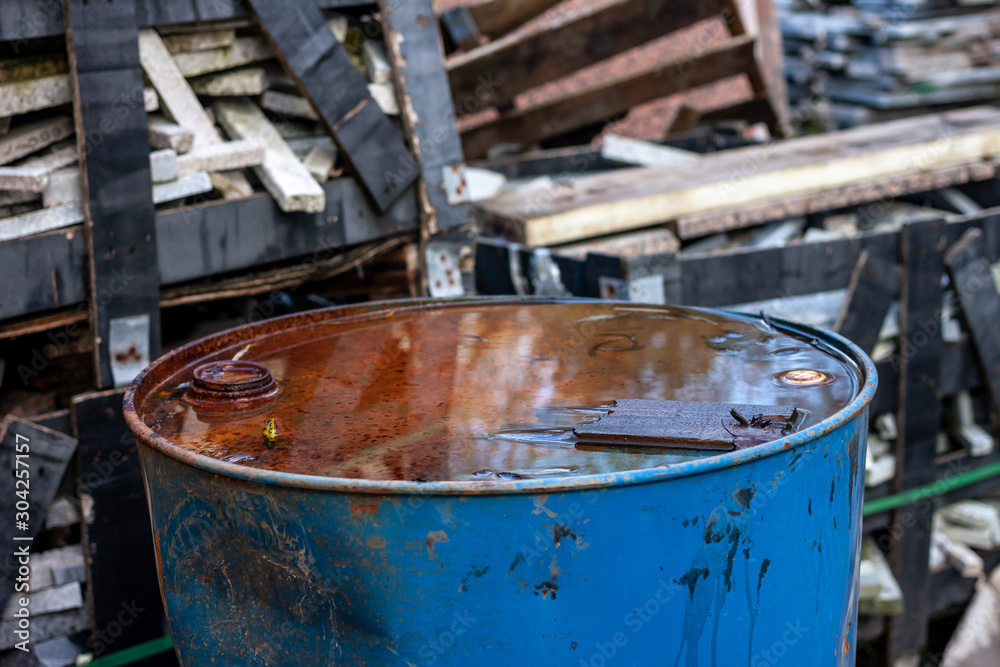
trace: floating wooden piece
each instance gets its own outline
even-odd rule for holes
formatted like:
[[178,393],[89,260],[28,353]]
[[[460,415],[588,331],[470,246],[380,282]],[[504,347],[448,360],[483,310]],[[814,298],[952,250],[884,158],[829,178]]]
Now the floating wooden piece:
[[[417,177],[416,166],[403,141],[387,117],[373,101],[363,78],[353,67],[346,53],[327,26],[323,14],[315,3],[297,3],[291,6],[276,0],[249,0],[255,17],[274,45],[278,56],[305,96],[309,98],[318,114],[338,145],[339,153],[352,168],[379,210],[384,211],[397,199]],[[400,9],[406,8],[407,3],[401,3]]]
[[177,157],[177,164],[180,174],[186,174],[201,171],[219,171],[239,169],[258,166],[263,162],[265,155],[265,147],[255,141],[237,140],[199,148]]
[[88,560],[88,602],[93,612],[95,628],[107,628],[112,623],[118,623],[122,630],[111,647],[99,642],[97,653],[120,650],[163,636],[164,618],[158,583],[149,511],[140,470],[136,442],[124,420],[121,410],[122,391],[115,390],[81,395],[73,399],[74,421],[78,434],[78,484],[82,501],[88,509],[82,537]]
[[795,406],[729,404],[680,401],[663,401],[640,399],[621,399],[614,402],[608,414],[591,423],[577,425],[573,430],[579,442],[589,445],[596,443],[606,445],[645,446],[727,450],[760,444],[782,437],[794,427]]
[[[197,97],[171,57],[158,34],[152,30],[139,30],[139,50],[143,69],[151,82],[163,98],[166,111],[177,124],[191,132],[194,137],[193,146],[203,146],[221,143],[222,138],[198,101]],[[220,172],[213,177],[213,181],[226,198],[241,198],[253,194],[253,188],[240,172]]]
[[78,202],[66,205],[33,211],[0,220],[0,242],[7,241],[81,223],[85,220],[82,207]]
[[194,141],[194,134],[187,129],[158,116],[150,116],[148,120],[148,135],[150,146],[157,149],[171,149],[180,154],[185,153],[192,148]]
[[73,136],[74,130],[72,118],[64,116],[41,121],[20,127],[0,138],[0,165],[7,164],[20,158],[36,152],[56,142]]
[[447,65],[453,98],[460,109],[465,100],[477,100],[477,107],[508,102],[520,93],[563,76],[626,50],[720,13],[729,5],[725,0],[711,0],[700,2],[665,3],[660,0],[614,0],[571,12],[560,12],[548,22],[529,31],[517,31],[489,44],[452,58]]
[[[144,351],[151,358],[158,357],[160,348],[158,259],[156,251],[155,212],[152,199],[147,119],[143,109],[121,114],[122,100],[130,100],[143,86],[134,0],[118,0],[113,3],[95,3],[84,0],[63,0],[70,69],[76,83],[74,114],[80,164],[86,235],[90,256],[90,319],[94,340],[94,363],[98,386],[106,387],[129,380],[113,374],[116,355],[125,353],[129,348],[117,349],[111,322],[125,318],[146,318]],[[102,296],[115,285],[115,299]],[[130,276],[126,283],[120,276]]]
[[247,68],[208,75],[191,80],[190,85],[196,94],[212,96],[251,96],[264,94],[270,84],[265,70],[261,68]]
[[[76,440],[65,435],[18,418],[8,417],[0,429],[0,455],[3,459],[2,467],[7,473],[0,476],[0,509],[8,519],[0,523],[0,536],[9,550],[30,549],[34,538],[43,525],[48,508],[54,498],[61,479],[76,449]],[[18,569],[17,559],[9,557],[0,560],[0,609],[4,606],[13,591]],[[16,503],[22,498],[15,493],[26,488],[31,500],[23,517],[16,514]],[[17,470],[29,470],[29,482],[18,484]],[[37,473],[41,467],[46,471],[44,475]],[[7,613],[3,618],[12,618]]]
[[[857,184],[870,180],[1000,157],[1000,111],[987,107],[978,107],[781,142],[767,147],[750,147],[708,154],[688,165],[634,169],[577,178],[566,184],[554,184],[545,200],[508,194],[480,204],[487,220],[530,246],[540,246],[632,229],[674,219],[680,216]],[[751,171],[743,167],[749,161],[756,165]]]
[[164,36],[163,41],[168,50],[172,54],[191,51],[202,51],[219,48],[231,45],[236,40],[235,29],[229,28],[199,31],[185,34],[177,34]]
[[0,190],[4,190],[37,193],[42,192],[49,183],[49,170],[39,167],[20,167],[0,167]]
[[879,333],[888,311],[898,292],[901,270],[898,264],[872,255],[868,250],[863,250],[859,256],[851,277],[846,296],[833,329],[858,345],[864,352],[871,354],[878,340]]
[[227,98],[216,101],[213,108],[220,123],[232,139],[252,140],[265,148],[264,161],[254,170],[283,211],[303,211],[314,212],[323,210],[325,206],[324,192],[287,145],[274,127],[255,104],[244,98]]
[[601,81],[583,89],[538,105],[519,108],[463,132],[462,139],[466,157],[473,158],[483,157],[490,147],[502,143],[529,144],[603,121],[640,104],[710,83],[746,70],[754,63],[754,43],[753,38],[743,37],[673,63],[652,63],[639,71]]
[[181,52],[174,55],[173,59],[183,76],[192,77],[242,66],[251,63],[272,58],[274,54],[270,46],[261,37],[239,37],[231,44],[221,48],[203,51],[187,52]]
[[997,335],[997,329],[1000,324],[1000,300],[990,267],[990,263],[983,250],[983,232],[974,228],[966,232],[958,243],[948,250],[945,261],[960,306],[962,319],[970,335],[977,360],[990,392],[995,409],[1000,410],[1000,339]]

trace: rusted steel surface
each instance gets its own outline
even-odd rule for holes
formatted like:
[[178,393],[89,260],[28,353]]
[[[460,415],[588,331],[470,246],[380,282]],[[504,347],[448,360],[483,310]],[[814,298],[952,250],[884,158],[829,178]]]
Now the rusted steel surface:
[[[169,443],[134,412],[167,380],[182,382],[200,362],[229,359],[265,334],[281,330],[308,340],[308,325],[379,314],[389,319],[408,307],[431,313],[463,306],[453,303],[409,302],[324,311],[254,325],[179,349],[140,378],[126,398],[127,420],[138,433],[164,597],[175,642],[184,664],[468,665],[585,664],[756,664],[779,643],[790,665],[853,665],[867,407],[876,386],[874,367],[854,346],[839,337],[774,322],[783,332],[795,331],[849,357],[860,371],[854,395],[841,409],[771,443],[648,469],[521,479],[489,476],[483,482],[335,478],[233,465]],[[271,365],[284,397],[293,389]],[[476,300],[475,304],[510,305],[510,300]],[[260,442],[263,418],[248,437]],[[282,450],[282,428],[278,423],[275,452]]]

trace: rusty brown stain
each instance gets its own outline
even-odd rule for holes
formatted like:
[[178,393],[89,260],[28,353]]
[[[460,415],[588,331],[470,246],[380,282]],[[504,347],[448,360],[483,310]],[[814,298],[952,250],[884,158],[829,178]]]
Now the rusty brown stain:
[[366,504],[352,503],[349,508],[349,511],[354,514],[368,513],[371,514],[377,514],[379,510],[377,505],[371,504]]
[[387,547],[388,543],[386,539],[382,536],[374,536],[370,537],[366,540],[366,544],[369,548],[376,549],[383,549]]
[[437,556],[434,546],[435,543],[440,542],[448,542],[449,539],[445,531],[437,530],[439,531],[432,531],[428,532],[425,542],[428,552],[429,558],[435,559]]

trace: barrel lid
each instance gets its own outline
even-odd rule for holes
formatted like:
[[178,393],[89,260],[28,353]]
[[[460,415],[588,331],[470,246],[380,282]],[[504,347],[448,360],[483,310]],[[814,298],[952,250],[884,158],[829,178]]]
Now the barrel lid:
[[[319,311],[232,330],[182,347],[155,363],[137,379],[125,402],[134,429],[157,443],[184,450],[186,460],[210,460],[282,473],[363,480],[489,482],[573,477],[668,466],[719,455],[726,447],[681,447],[667,442],[650,448],[594,445],[593,422],[614,413],[614,405],[653,405],[665,401],[774,406],[773,413],[796,414],[796,432],[820,423],[855,401],[866,378],[860,362],[851,356],[841,339],[808,333],[763,318],[709,310],[581,300],[463,300],[393,302]],[[747,413],[737,424],[748,429],[772,420]]]

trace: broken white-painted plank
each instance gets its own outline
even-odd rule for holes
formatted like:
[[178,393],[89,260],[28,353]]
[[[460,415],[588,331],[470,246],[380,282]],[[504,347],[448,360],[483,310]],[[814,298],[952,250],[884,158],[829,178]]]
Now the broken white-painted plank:
[[338,14],[327,19],[327,24],[337,41],[342,43],[346,40],[348,29],[348,21],[346,16]]
[[52,171],[78,163],[78,155],[77,148],[74,143],[68,143],[64,145],[53,146],[47,153],[25,160],[16,166],[27,167],[43,168]]
[[174,56],[174,61],[181,72],[186,77],[192,77],[233,68],[274,57],[274,52],[264,39],[260,37],[240,37],[228,46],[217,49],[184,53],[179,53]]
[[144,109],[148,114],[159,110],[159,98],[155,89],[151,88],[144,88],[143,93]]
[[209,192],[214,188],[208,172],[198,172],[191,174],[186,174],[173,181],[153,184],[153,198],[154,204],[159,204]]
[[[83,601],[81,587],[79,582],[73,582],[61,586],[57,586],[41,589],[32,588],[29,598],[28,608],[32,617],[79,608],[83,605]],[[9,598],[6,605],[4,618],[14,618],[14,613],[20,605],[19,596],[15,595]]]
[[153,183],[160,183],[175,180],[180,174],[178,166],[178,157],[176,152],[171,149],[161,149],[150,153],[150,161],[151,179]]
[[201,171],[220,171],[238,169],[257,166],[263,162],[265,155],[265,147],[253,141],[243,140],[235,140],[193,150],[177,158],[177,165],[181,174],[186,174]]
[[48,530],[75,525],[80,523],[80,515],[75,504],[65,496],[60,496],[55,498],[50,506],[45,519],[45,528]]
[[288,138],[283,136],[287,144],[296,156],[302,159],[314,148],[320,147],[332,151],[336,154],[336,147],[332,140],[329,136],[311,136]]
[[150,146],[155,149],[171,149],[180,154],[188,152],[192,147],[194,140],[194,135],[190,130],[167,120],[159,116],[149,116],[148,121],[148,133]]
[[38,193],[43,191],[49,182],[49,170],[35,167],[0,167],[0,190],[16,191]]
[[82,207],[79,202],[67,205],[27,212],[15,216],[0,220],[0,242],[16,239],[81,223],[84,219]]
[[269,81],[264,69],[259,67],[241,69],[215,74],[211,74],[192,79],[189,83],[197,94],[211,96],[253,96],[262,94],[269,88]]
[[[139,30],[139,47],[141,64],[146,75],[163,99],[165,110],[176,123],[192,132],[194,137],[193,148],[221,143],[222,137],[200,104],[195,94],[167,50],[158,34],[150,29]],[[217,173],[211,178],[225,198],[241,198],[253,194],[253,188],[240,172]]]
[[296,157],[279,133],[256,105],[246,98],[224,98],[215,102],[213,108],[220,124],[231,138],[249,140],[265,147],[264,161],[254,169],[261,181],[283,211],[302,211],[315,212],[322,211],[325,206],[325,192]]
[[648,167],[672,164],[680,164],[697,160],[699,155],[693,152],[661,145],[646,141],[611,134],[604,137],[601,149],[601,154],[604,158],[625,164]]
[[31,587],[35,590],[85,581],[86,574],[82,546],[78,544],[31,554]]
[[369,82],[387,84],[391,83],[392,73],[391,67],[387,58],[384,45],[380,42],[370,40],[366,40],[363,44],[362,49],[362,56],[366,74]]
[[318,117],[309,101],[302,96],[276,91],[267,91],[262,96],[260,106],[265,109],[279,115],[318,121]]
[[335,150],[332,151],[326,147],[322,146],[316,146],[311,149],[302,160],[303,164],[313,177],[320,183],[327,182],[334,167],[337,155]]
[[46,209],[82,201],[82,189],[79,168],[72,167],[51,172],[49,186],[42,192],[42,204]]
[[163,41],[168,50],[172,54],[184,52],[201,51],[220,48],[231,44],[236,40],[235,29],[228,29],[208,30],[183,34],[164,36]]
[[984,573],[985,567],[984,562],[981,557],[964,544],[952,540],[942,532],[934,530],[931,536],[933,544],[944,553],[947,561],[962,577],[976,579]]
[[27,203],[39,199],[39,194],[30,192],[0,192],[0,208],[5,208],[14,205]]
[[41,121],[17,128],[0,139],[0,165],[7,164],[22,157],[35,153],[58,141],[65,139],[74,135],[74,127],[72,117],[59,117]]
[[507,184],[507,178],[502,174],[488,169],[472,167],[465,167],[465,177],[468,193],[467,197],[469,202],[482,201],[497,196],[506,190]]
[[27,81],[4,83],[0,84],[0,116],[11,116],[70,103],[72,99],[72,89],[69,77],[66,73]]
[[369,83],[368,89],[371,96],[385,114],[391,116],[396,116],[400,115],[400,109],[395,90],[391,84],[385,83]]

